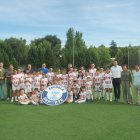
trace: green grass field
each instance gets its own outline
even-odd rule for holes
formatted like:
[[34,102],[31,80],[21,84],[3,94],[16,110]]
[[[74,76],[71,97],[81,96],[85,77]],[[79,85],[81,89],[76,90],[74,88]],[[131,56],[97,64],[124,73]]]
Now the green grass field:
[[29,106],[25,106],[14,104],[8,102],[0,101],[0,140],[140,140],[140,106],[132,105],[127,105],[120,103],[121,104],[113,103],[108,103],[104,101],[98,101],[94,103],[76,104],[65,104],[58,106],[53,107],[49,106],[35,106],[31,105]]

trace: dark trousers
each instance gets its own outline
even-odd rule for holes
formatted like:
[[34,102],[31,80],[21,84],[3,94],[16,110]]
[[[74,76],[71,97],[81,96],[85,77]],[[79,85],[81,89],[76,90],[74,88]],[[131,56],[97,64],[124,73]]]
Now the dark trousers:
[[5,83],[7,84],[7,98],[11,98],[12,87],[12,83],[10,82]]
[[113,82],[114,92],[115,100],[116,100],[120,99],[120,78],[113,78]]

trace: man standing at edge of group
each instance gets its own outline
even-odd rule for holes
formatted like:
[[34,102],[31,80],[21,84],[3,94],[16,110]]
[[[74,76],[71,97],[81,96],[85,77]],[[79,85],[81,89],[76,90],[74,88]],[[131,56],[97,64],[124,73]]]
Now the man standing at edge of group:
[[14,69],[13,64],[10,64],[8,69],[6,71],[6,75],[7,81],[6,79],[7,91],[7,99],[8,101],[11,97],[12,86],[11,77],[13,74]]
[[0,100],[4,100],[4,90],[5,76],[5,69],[3,67],[3,62],[0,62]]
[[47,74],[49,71],[47,67],[46,69],[46,65],[47,64],[43,63],[41,68],[39,68],[39,71],[41,71],[45,74]]
[[120,87],[121,77],[122,67],[118,65],[118,63],[119,62],[115,61],[113,63],[114,66],[111,67],[111,71],[113,79],[113,83],[114,91],[115,101],[118,102],[120,98]]

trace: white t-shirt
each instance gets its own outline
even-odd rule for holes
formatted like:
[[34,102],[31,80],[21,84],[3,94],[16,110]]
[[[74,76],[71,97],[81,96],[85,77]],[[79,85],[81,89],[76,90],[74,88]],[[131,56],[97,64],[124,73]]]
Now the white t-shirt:
[[82,92],[82,90],[79,95],[80,95],[80,99],[82,100],[86,100],[86,92]]
[[123,71],[121,66],[117,65],[118,66],[112,66],[111,69],[112,77],[115,78],[121,78],[121,72]]
[[92,69],[89,69],[90,76],[93,77],[94,77],[94,76],[96,72],[96,68]]
[[136,71],[133,72],[134,82],[134,86],[139,87],[140,87],[140,69],[138,72]]
[[53,79],[55,75],[53,72],[48,72],[46,75],[49,81],[53,81]]
[[104,78],[105,84],[109,85],[107,84],[112,84],[112,73],[106,73],[104,74]]

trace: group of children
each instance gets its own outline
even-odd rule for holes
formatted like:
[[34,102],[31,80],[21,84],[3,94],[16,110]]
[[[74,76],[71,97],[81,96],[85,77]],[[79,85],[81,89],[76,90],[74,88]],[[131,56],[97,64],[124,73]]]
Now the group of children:
[[54,73],[52,68],[50,68],[48,73],[44,74],[42,71],[30,73],[24,73],[21,69],[15,70],[11,78],[12,84],[12,95],[11,102],[15,101],[19,103],[20,104],[33,104],[35,105],[42,104],[41,97],[40,99],[41,94],[45,89],[48,86],[56,84],[63,86],[67,89],[68,93],[68,97],[66,101],[66,103],[73,103],[71,102],[80,103],[85,103],[85,102],[103,99],[103,98],[109,101],[112,101],[112,87],[113,89],[112,82],[112,76],[109,68],[107,68],[104,73],[102,68],[96,70],[93,65],[89,70],[85,71],[83,67],[82,67],[78,70],[75,68],[70,68],[68,73],[66,69],[63,69],[61,74],[61,70],[59,69]]

